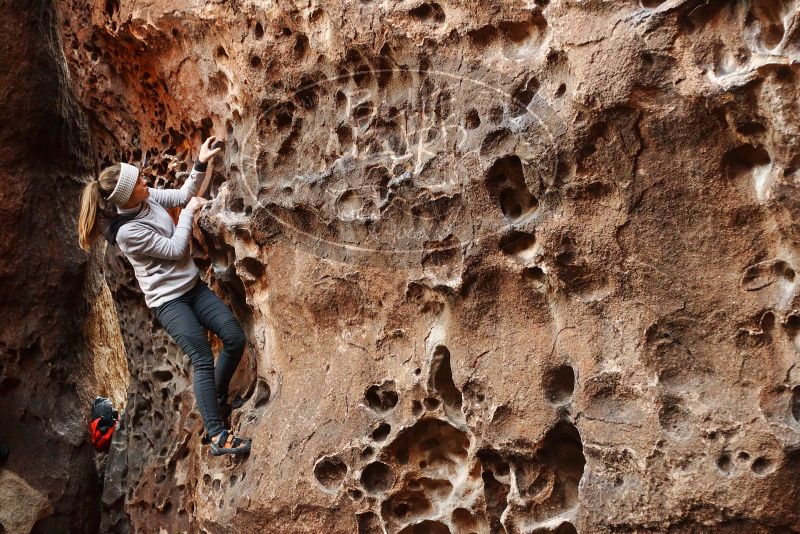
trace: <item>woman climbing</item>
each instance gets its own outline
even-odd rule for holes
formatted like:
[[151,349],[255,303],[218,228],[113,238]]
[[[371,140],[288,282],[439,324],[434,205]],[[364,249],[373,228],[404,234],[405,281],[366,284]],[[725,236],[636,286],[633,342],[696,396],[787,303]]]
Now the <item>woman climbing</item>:
[[[250,439],[237,437],[223,425],[223,417],[230,409],[227,400],[228,385],[244,351],[245,336],[233,313],[200,279],[199,271],[189,253],[194,213],[205,205],[207,200],[194,196],[203,180],[208,163],[222,148],[212,148],[213,135],[202,144],[197,161],[181,189],[158,189],[149,187],[136,166],[125,163],[118,163],[104,169],[98,177],[87,184],[83,190],[78,225],[79,245],[87,251],[99,234],[98,212],[109,213],[107,202],[116,206],[116,216],[112,216],[104,235],[112,243],[116,242],[132,265],[147,305],[172,338],[190,358],[193,371],[194,394],[207,434],[203,441],[210,442],[211,453],[215,455],[248,453],[251,446]],[[224,342],[215,367],[212,351],[204,327],[212,331]],[[167,209],[176,206],[183,207],[176,227]]]

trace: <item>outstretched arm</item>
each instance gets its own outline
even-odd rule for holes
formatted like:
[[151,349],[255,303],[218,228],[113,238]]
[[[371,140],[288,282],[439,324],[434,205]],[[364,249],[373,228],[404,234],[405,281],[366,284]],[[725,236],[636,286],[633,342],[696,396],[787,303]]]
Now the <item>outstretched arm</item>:
[[196,193],[205,176],[206,164],[201,164],[198,160],[189,175],[180,189],[168,189],[148,188],[150,192],[150,198],[154,201],[166,208],[170,208],[178,206],[182,207],[186,205],[189,201]]
[[205,173],[207,169],[208,161],[220,152],[221,148],[211,148],[212,142],[213,144],[216,136],[211,136],[205,140],[200,149],[198,159],[189,175],[183,185],[180,189],[164,189],[148,188],[150,192],[150,198],[161,205],[166,208],[170,208],[178,206],[182,207],[186,205],[192,197],[196,195],[199,188],[205,177]]

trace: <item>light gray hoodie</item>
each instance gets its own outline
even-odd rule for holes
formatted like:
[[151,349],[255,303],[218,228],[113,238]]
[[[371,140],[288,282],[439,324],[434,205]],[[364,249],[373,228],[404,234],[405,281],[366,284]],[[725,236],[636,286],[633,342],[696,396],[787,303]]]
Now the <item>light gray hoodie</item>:
[[193,168],[180,189],[163,189],[149,188],[150,196],[141,205],[131,209],[116,208],[120,214],[130,215],[142,209],[134,218],[120,227],[116,239],[120,249],[131,263],[148,307],[154,308],[189,291],[199,279],[199,271],[189,253],[191,238],[194,210],[183,208],[176,226],[166,208],[178,206],[184,207],[195,194],[203,180],[205,173]]

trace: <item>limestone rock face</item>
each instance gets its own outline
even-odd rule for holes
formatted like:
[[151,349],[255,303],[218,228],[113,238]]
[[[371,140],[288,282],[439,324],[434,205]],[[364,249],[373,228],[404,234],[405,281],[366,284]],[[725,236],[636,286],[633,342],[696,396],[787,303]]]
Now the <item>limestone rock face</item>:
[[795,1],[652,0],[492,2],[147,2],[60,2],[60,33],[74,93],[88,117],[99,167],[121,160],[139,164],[157,185],[178,186],[206,135],[225,139],[225,152],[214,164],[210,206],[200,214],[192,251],[211,286],[231,304],[248,333],[248,349],[231,389],[245,404],[233,413],[233,426],[254,440],[247,459],[214,458],[202,445],[188,362],[146,308],[125,259],[109,248],[106,274],[117,309],[131,377],[123,426],[107,459],[103,497],[104,532],[340,532],[345,533],[800,532],[800,302],[796,270],[800,264],[798,110],[800,21]]

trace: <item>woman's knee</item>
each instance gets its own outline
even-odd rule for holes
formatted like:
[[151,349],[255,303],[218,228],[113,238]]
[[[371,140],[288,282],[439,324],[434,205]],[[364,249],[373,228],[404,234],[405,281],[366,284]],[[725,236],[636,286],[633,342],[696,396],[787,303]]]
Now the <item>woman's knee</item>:
[[193,368],[196,370],[214,369],[214,360],[213,353],[207,339],[203,336],[182,336],[177,342],[189,357]]
[[241,354],[244,350],[246,343],[246,337],[244,332],[239,324],[236,320],[231,320],[224,325],[220,336],[223,342],[226,352],[237,354]]

